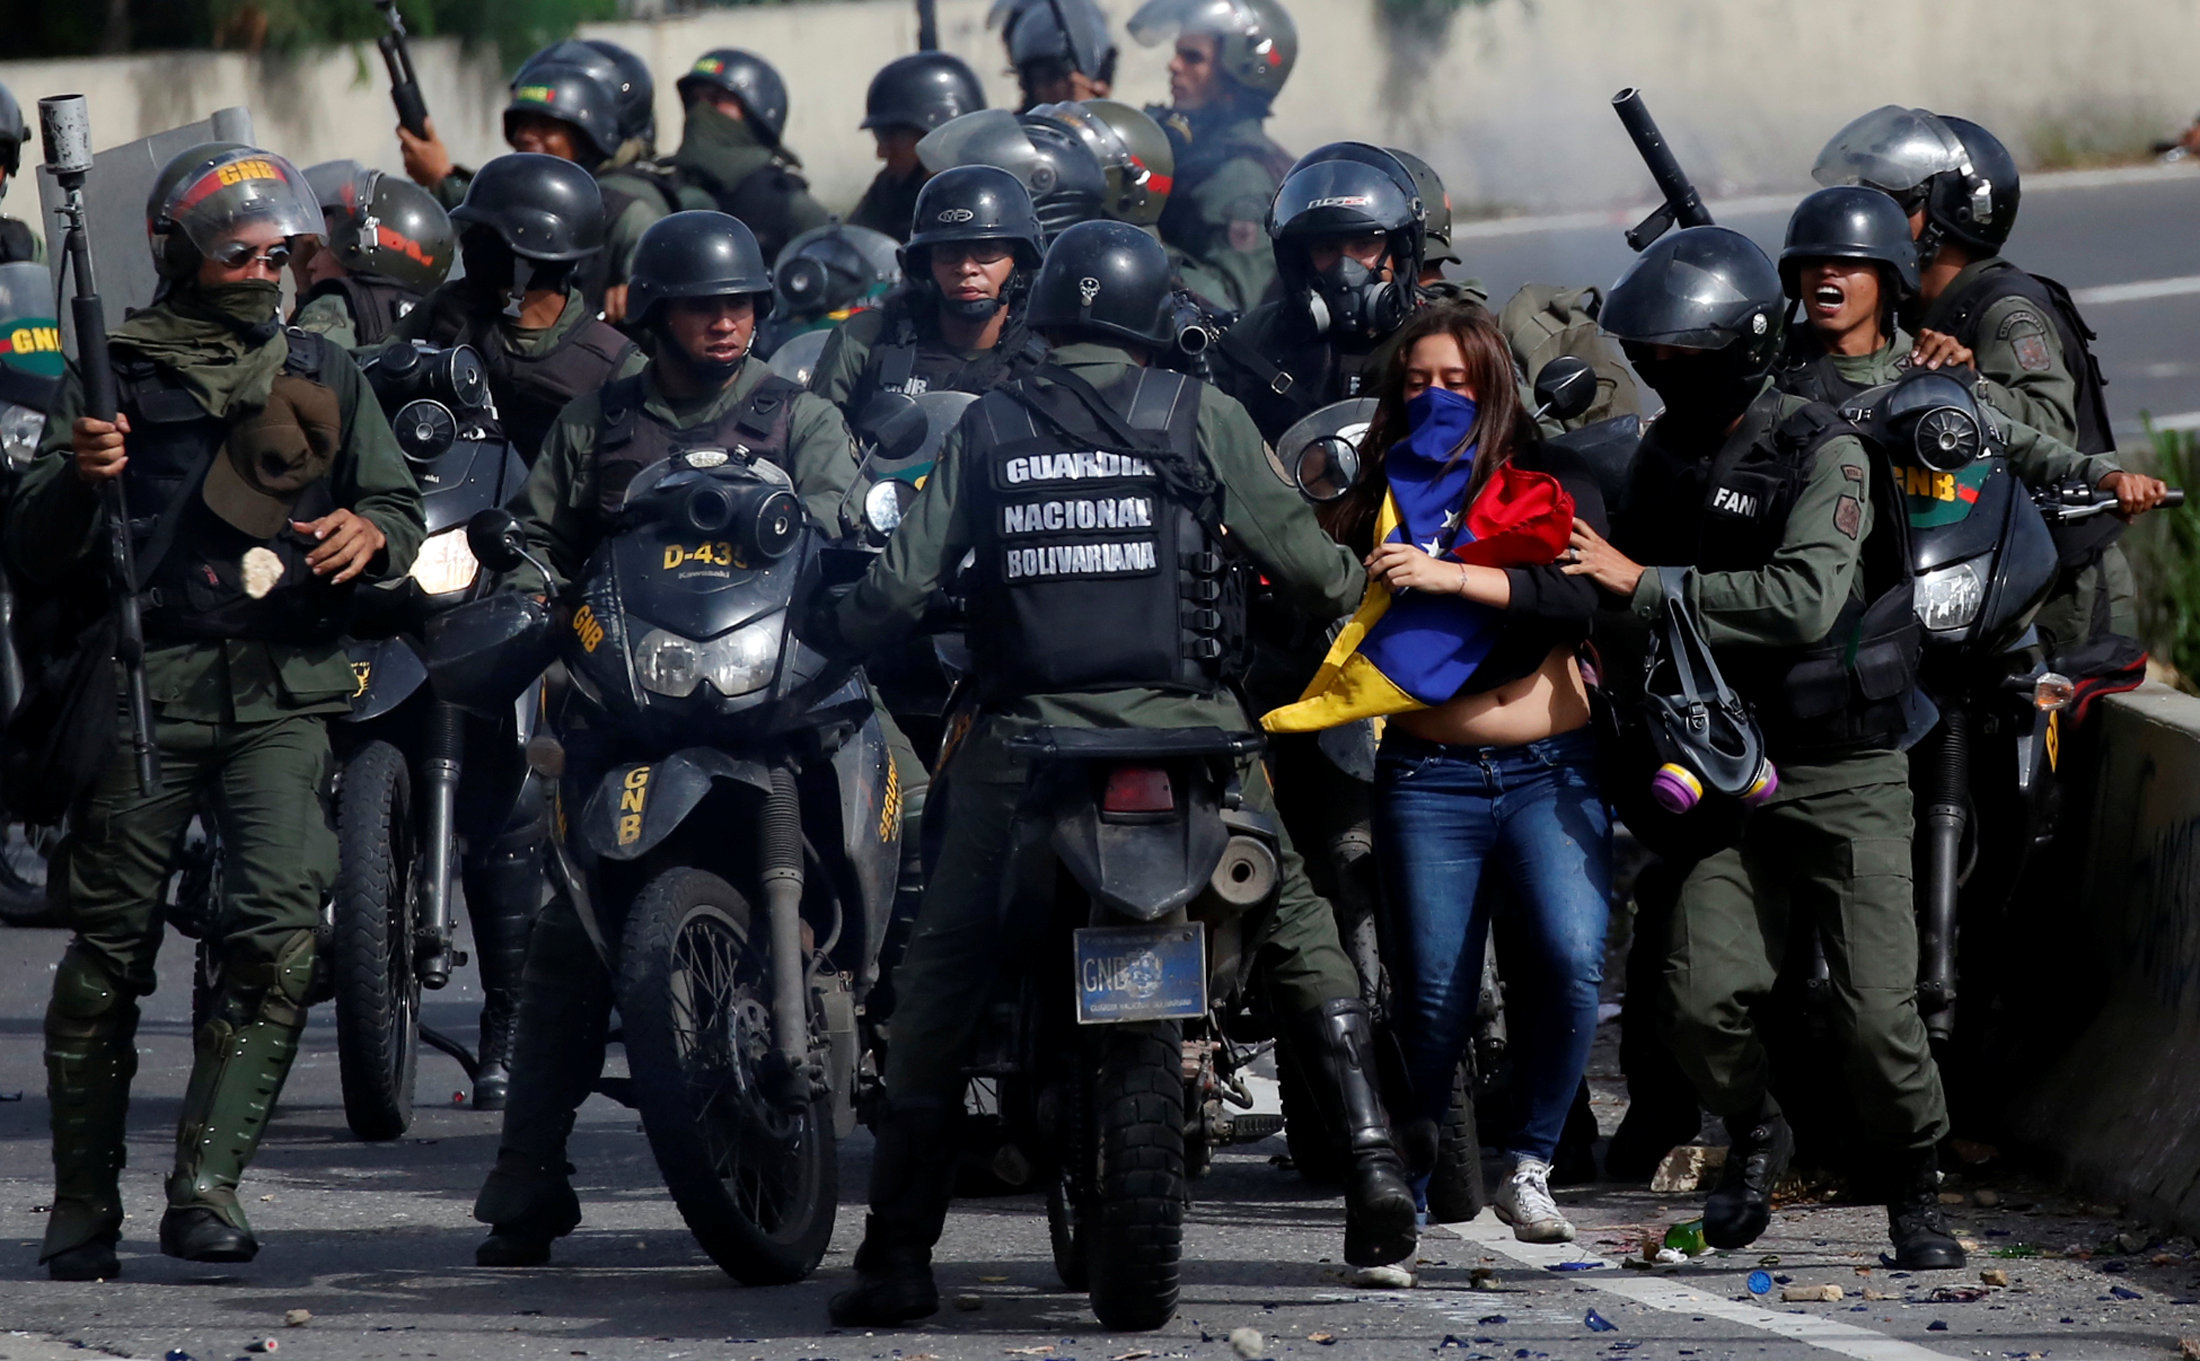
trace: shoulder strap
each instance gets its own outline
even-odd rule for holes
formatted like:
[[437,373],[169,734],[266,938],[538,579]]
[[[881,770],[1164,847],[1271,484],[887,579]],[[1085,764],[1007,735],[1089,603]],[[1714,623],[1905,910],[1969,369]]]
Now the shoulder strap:
[[777,433],[797,397],[807,389],[780,375],[768,373],[749,394],[735,419],[738,428],[760,440],[768,440]]
[[282,367],[289,376],[302,377],[320,383],[328,360],[329,342],[321,335],[293,327],[285,331],[289,349]]
[[1968,347],[1976,339],[1970,328],[1984,308],[1998,298],[2021,287],[2017,275],[2022,275],[2006,262],[1997,259],[1960,290],[1942,297],[1930,311],[1939,315],[1927,317],[1927,323],[1938,319],[1943,325],[1930,328],[1943,330]]
[[1775,447],[1797,467],[1807,469],[1820,447],[1830,440],[1846,434],[1862,437],[1861,432],[1833,407],[1823,401],[1812,400],[1776,424],[1773,433]]
[[598,450],[620,447],[632,439],[635,417],[642,403],[644,391],[643,373],[637,373],[608,382],[601,390],[598,432]]
[[[1201,525],[1213,534],[1222,523],[1222,486],[1198,454],[1196,436],[1199,384],[1188,376],[1149,369],[1140,370],[1131,405],[1134,412],[1167,413],[1164,427],[1137,432],[1089,382],[1061,365],[1044,363],[1033,376],[1045,379],[1050,388],[1069,393],[1106,435],[1151,464],[1164,487],[1191,509]],[[1045,421],[1071,437],[1081,435],[1032,383],[1020,379],[1000,389]]]

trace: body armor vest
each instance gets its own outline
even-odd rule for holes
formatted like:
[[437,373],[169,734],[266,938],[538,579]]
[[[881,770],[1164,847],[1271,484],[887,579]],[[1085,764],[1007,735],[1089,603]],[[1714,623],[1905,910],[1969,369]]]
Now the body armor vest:
[[[648,201],[666,215],[693,206],[683,201],[680,193],[685,180],[679,171],[649,162],[635,162],[601,174],[597,182],[604,206],[604,222],[607,232],[619,222],[633,202]],[[609,244],[581,260],[575,267],[573,281],[592,311],[601,311],[607,286],[616,281],[611,278],[611,256]],[[642,194],[606,180],[616,178],[645,185],[653,192]]]
[[[213,418],[170,372],[147,360],[117,362],[119,407],[130,417],[129,460],[124,473],[137,571],[144,589],[144,630],[155,641],[246,639],[299,644],[331,641],[342,634],[353,586],[331,586],[314,575],[304,560],[315,545],[286,531],[267,541],[254,538],[215,515],[200,493],[213,460],[221,456],[234,422]],[[322,337],[290,329],[284,373],[320,383],[330,344]],[[242,560],[255,547],[273,552],[283,568],[272,589],[256,600],[244,591]],[[326,477],[302,490],[289,518],[310,522],[337,508]],[[354,412],[346,407],[341,414],[347,428]]]
[[969,361],[939,341],[936,329],[919,327],[906,295],[889,304],[882,337],[866,357],[865,366],[852,389],[846,410],[859,413],[870,398],[884,391],[913,397],[929,391],[958,391],[981,395],[1008,381],[1033,373],[1044,363],[1048,352],[1045,342],[1012,315],[995,346]]
[[1380,343],[1366,352],[1340,350],[1320,337],[1302,338],[1290,334],[1299,327],[1285,313],[1286,304],[1268,304],[1225,332],[1218,348],[1227,361],[1219,385],[1246,406],[1265,439],[1274,442],[1298,420],[1324,406],[1365,394],[1373,385],[1382,362],[1388,358],[1389,346]]
[[[1853,590],[1824,639],[1794,648],[1722,647],[1716,656],[1730,683],[1751,703],[1775,759],[1894,745],[1906,729],[1905,696],[1915,685],[1922,634],[1915,618],[1906,508],[1888,462],[1867,439],[1873,521],[1859,557],[1860,593]],[[1650,562],[1687,563],[1704,572],[1753,571],[1767,566],[1785,536],[1787,520],[1824,444],[1839,436],[1860,434],[1831,408],[1815,402],[1782,419],[1775,394],[1767,394],[1744,417],[1753,439],[1730,438],[1710,461],[1665,447],[1653,425],[1635,473],[1629,506],[1631,556]]]
[[374,276],[348,275],[324,280],[310,289],[299,306],[321,296],[338,295],[344,297],[353,321],[353,330],[359,348],[378,344],[387,338],[395,324],[421,302],[421,295],[392,281]]
[[630,484],[639,472],[684,452],[718,447],[752,460],[766,458],[793,477],[789,447],[796,398],[806,389],[776,374],[767,374],[749,394],[714,421],[678,429],[649,413],[643,406],[646,374],[638,373],[612,382],[603,389],[595,455],[597,509],[607,522],[618,515]]
[[963,450],[977,502],[970,634],[982,695],[989,702],[1018,696],[1146,689],[1211,695],[1243,648],[1246,591],[1224,552],[1219,491],[1199,449],[1196,425],[1202,384],[1183,375],[1142,367],[1102,394],[1063,368],[1051,367],[985,395],[971,408],[975,434]]
[[484,318],[468,314],[455,298],[445,298],[429,328],[428,339],[439,348],[468,343],[481,355],[502,427],[530,468],[559,412],[577,396],[604,387],[637,346],[618,331],[594,317],[567,331],[549,349],[525,356],[511,350],[496,312]]
[[2067,289],[2058,282],[2029,273],[1998,258],[1960,291],[1943,294],[1927,310],[1920,327],[1945,332],[1970,349],[1978,348],[1980,319],[1992,304],[2012,295],[2030,300],[2056,332],[2065,363],[2075,382],[2075,447],[2085,454],[2112,453],[2116,448],[2103,391],[2106,382],[2089,344],[2096,334],[2085,323]]

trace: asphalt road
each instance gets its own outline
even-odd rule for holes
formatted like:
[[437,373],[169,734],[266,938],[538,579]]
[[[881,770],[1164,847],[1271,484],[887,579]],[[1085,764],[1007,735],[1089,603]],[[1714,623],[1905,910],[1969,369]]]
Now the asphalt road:
[[[2143,411],[2165,425],[2200,428],[2200,166],[2185,164],[2029,176],[2008,257],[2027,268],[2057,278],[2074,290],[2086,319],[2100,336],[2096,348],[2109,381],[2107,396],[2120,434],[2138,432]],[[1524,283],[1610,286],[1632,257],[1620,233],[1648,211],[1642,206],[1608,212],[1461,223],[1454,237],[1467,276],[1479,277],[1499,304]],[[1808,187],[1789,194],[1710,203],[1715,221],[1747,233],[1776,256],[1789,215]]]
[[[459,1074],[446,1059],[423,1057],[418,1120],[407,1139],[377,1146],[351,1141],[343,1125],[328,1010],[317,1012],[245,1200],[266,1246],[254,1264],[209,1269],[163,1258],[152,1243],[189,1054],[185,989],[170,985],[149,1000],[124,1197],[130,1209],[119,1282],[50,1284],[35,1263],[48,1184],[39,1022],[62,933],[18,930],[0,942],[0,1361],[54,1361],[83,1354],[252,1361],[247,1344],[275,1336],[284,1361],[573,1361],[746,1361],[751,1358],[1115,1361],[1139,1356],[1231,1359],[1234,1330],[1258,1329],[1257,1355],[1363,1361],[1418,1355],[1453,1361],[1688,1358],[1796,1361],[1834,1355],[1889,1361],[1982,1357],[2130,1360],[2173,1356],[2180,1334],[2200,1334],[2200,1262],[2190,1241],[2159,1243],[2141,1226],[1993,1175],[1961,1183],[1999,1191],[2000,1205],[1953,1212],[1981,1252],[1971,1271],[1905,1278],[1879,1266],[1883,1213],[1860,1207],[1791,1208],[1753,1250],[1647,1274],[1615,1264],[1646,1232],[1694,1215],[1693,1198],[1609,1186],[1562,1193],[1583,1240],[1559,1250],[1519,1245],[1494,1221],[1428,1231],[1417,1290],[1355,1290],[1331,1257],[1341,1246],[1341,1208],[1274,1164],[1280,1139],[1226,1151],[1190,1213],[1182,1313],[1156,1335],[1105,1335],[1053,1277],[1037,1197],[960,1204],[938,1255],[942,1291],[974,1304],[902,1333],[846,1334],[827,1329],[824,1300],[848,1281],[870,1152],[866,1135],[843,1149],[843,1204],[832,1251],[815,1279],[784,1289],[743,1289],[718,1272],[693,1244],[664,1193],[632,1113],[596,1097],[583,1111],[573,1149],[587,1221],[547,1269],[504,1273],[474,1268],[470,1202],[496,1145],[496,1117],[449,1105]],[[452,991],[429,1002],[428,1020],[470,1041],[474,1008],[463,970]],[[1618,1120],[1608,1043],[1595,1063],[1605,1130]],[[1781,1304],[1785,1284],[1842,1286],[1841,1303]],[[1768,1301],[1749,1296],[1745,1279],[1765,1258],[1780,1279]],[[1933,1300],[1934,1290],[1979,1286],[1978,1300]],[[2007,1270],[2007,1289],[1980,1287],[1980,1267]],[[311,1310],[305,1327],[283,1327],[285,1310]],[[169,942],[170,969],[183,967],[183,942]]]

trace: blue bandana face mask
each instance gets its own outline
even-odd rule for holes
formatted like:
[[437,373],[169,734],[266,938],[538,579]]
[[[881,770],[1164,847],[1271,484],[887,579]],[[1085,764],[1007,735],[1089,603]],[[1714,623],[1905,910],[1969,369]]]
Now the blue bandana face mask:
[[[1448,463],[1463,446],[1476,422],[1479,407],[1474,399],[1441,387],[1431,386],[1405,404],[1408,429],[1407,437],[1390,454],[1394,458],[1401,452],[1432,465],[1431,471]],[[1459,469],[1471,469],[1473,450],[1467,450],[1460,456]]]

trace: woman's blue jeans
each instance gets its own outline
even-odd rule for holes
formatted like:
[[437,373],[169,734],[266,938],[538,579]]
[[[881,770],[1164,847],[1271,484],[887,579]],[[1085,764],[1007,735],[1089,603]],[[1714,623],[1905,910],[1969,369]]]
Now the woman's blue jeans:
[[1611,823],[1596,777],[1596,739],[1588,728],[1512,747],[1447,746],[1413,738],[1392,728],[1383,736],[1377,767],[1373,824],[1384,887],[1384,957],[1395,995],[1394,1024],[1412,1084],[1415,1117],[1441,1120],[1452,1094],[1454,1072],[1471,1039],[1491,915],[1503,915],[1505,1000],[1519,1127],[1483,1133],[1510,1155],[1551,1162],[1590,1052],[1596,1026],[1609,907]]

